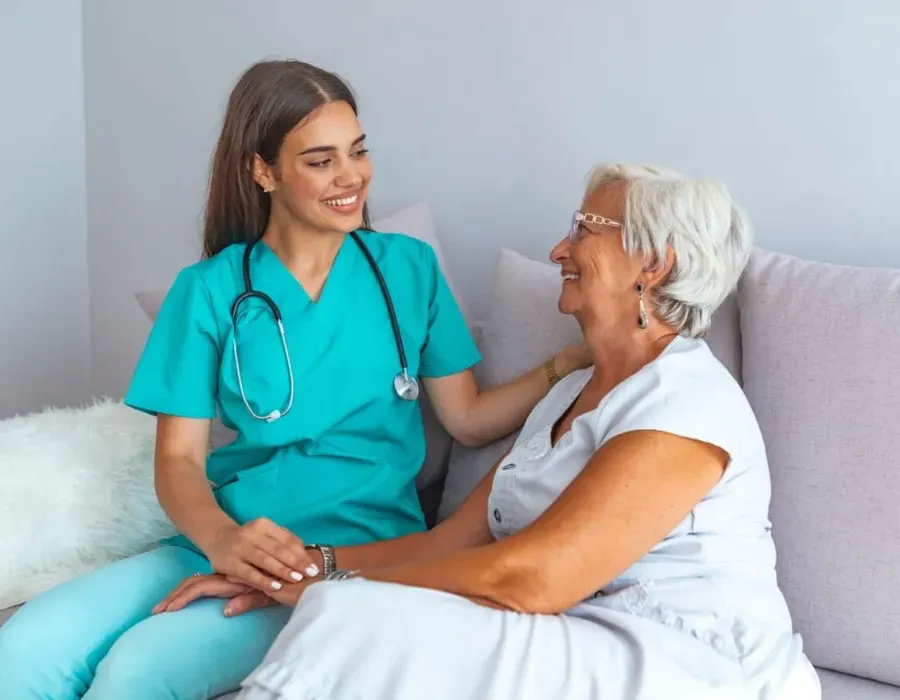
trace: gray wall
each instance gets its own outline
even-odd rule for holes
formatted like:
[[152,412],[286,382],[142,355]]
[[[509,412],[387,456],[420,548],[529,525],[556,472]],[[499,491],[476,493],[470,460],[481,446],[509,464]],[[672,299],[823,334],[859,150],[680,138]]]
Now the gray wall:
[[89,395],[88,300],[85,198],[85,147],[83,97],[81,6],[80,0],[57,0],[52,7],[32,0],[1,0],[0,7],[0,157],[4,166],[0,170],[0,418],[37,410],[50,405],[62,406],[81,403]]
[[266,56],[297,56],[344,73],[359,93],[377,171],[372,200],[377,214],[423,198],[434,205],[452,273],[475,311],[483,312],[495,254],[502,245],[542,258],[566,226],[588,167],[599,160],[650,161],[726,180],[752,213],[762,246],[829,261],[900,266],[897,193],[900,182],[900,80],[900,4],[893,0],[764,0],[753,2],[636,0],[621,2],[594,0],[423,3],[419,0],[303,2],[292,0],[162,0],[140,3],[92,0],[84,8],[87,123],[92,385],[94,392],[122,393],[150,326],[131,295],[135,290],[167,287],[179,268],[197,258],[198,230],[209,157],[229,88],[248,63]]

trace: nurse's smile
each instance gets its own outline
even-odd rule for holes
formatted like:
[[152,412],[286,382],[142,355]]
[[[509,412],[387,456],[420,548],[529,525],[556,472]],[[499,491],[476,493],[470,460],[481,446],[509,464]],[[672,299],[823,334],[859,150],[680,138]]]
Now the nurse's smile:
[[363,201],[358,190],[357,191],[343,196],[326,199],[322,201],[328,208],[337,213],[347,215],[356,213],[362,205]]

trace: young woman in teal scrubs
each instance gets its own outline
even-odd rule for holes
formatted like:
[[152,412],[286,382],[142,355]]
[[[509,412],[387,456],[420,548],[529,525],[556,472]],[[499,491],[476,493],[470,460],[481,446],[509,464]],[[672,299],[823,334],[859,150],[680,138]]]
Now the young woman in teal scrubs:
[[[49,591],[24,606],[0,631],[0,682],[4,696],[18,700],[194,700],[232,691],[258,663],[290,615],[290,607],[269,607],[231,618],[219,600],[205,599],[177,612],[166,612],[158,605],[182,580],[214,570],[262,591],[323,574],[329,549],[310,545],[344,546],[400,537],[426,528],[414,481],[426,454],[419,402],[400,396],[394,383],[402,365],[387,301],[374,267],[380,272],[391,300],[410,379],[420,378],[441,422],[455,439],[467,445],[483,444],[516,430],[549,388],[554,374],[562,376],[589,362],[582,348],[567,348],[549,364],[495,389],[480,391],[469,369],[479,361],[479,354],[429,245],[401,234],[370,232],[365,204],[372,171],[352,92],[337,76],[297,61],[257,63],[242,77],[231,95],[212,165],[206,217],[204,259],[180,271],[161,308],[125,399],[128,405],[158,417],[155,468],[158,499],[181,534],[153,551],[115,563]],[[208,454],[210,421],[218,417],[238,434],[234,441]],[[235,303],[247,288],[243,265],[247,253],[251,289],[264,293]],[[280,314],[283,337],[272,308]]]

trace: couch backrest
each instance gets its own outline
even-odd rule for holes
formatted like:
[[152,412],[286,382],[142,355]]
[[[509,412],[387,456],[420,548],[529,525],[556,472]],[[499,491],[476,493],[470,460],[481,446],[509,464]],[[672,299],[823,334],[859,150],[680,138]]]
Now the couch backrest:
[[714,314],[706,340],[710,348],[719,361],[726,366],[738,382],[742,383],[742,359],[740,317],[740,313],[736,294],[732,294]]
[[900,605],[897,588],[900,576],[900,270],[850,267],[810,262],[765,251],[755,251],[739,289],[744,389],[754,409],[766,440],[773,486],[771,516],[778,554],[779,579],[810,659],[818,666],[899,685]]

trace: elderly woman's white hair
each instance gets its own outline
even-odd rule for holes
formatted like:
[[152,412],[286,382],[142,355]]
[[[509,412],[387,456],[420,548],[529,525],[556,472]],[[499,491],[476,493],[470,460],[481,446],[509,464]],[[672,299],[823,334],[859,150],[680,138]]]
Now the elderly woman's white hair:
[[679,332],[694,337],[703,336],[709,328],[711,316],[735,287],[749,259],[752,246],[752,229],[746,214],[732,198],[724,184],[710,179],[689,179],[677,173],[646,165],[604,164],[593,169],[589,176],[586,195],[605,183],[621,181],[627,182],[623,227],[623,242],[627,252],[645,257],[652,264],[665,259],[667,246],[671,245],[675,254],[675,265],[666,280],[655,289],[653,302],[657,317],[676,328]]

